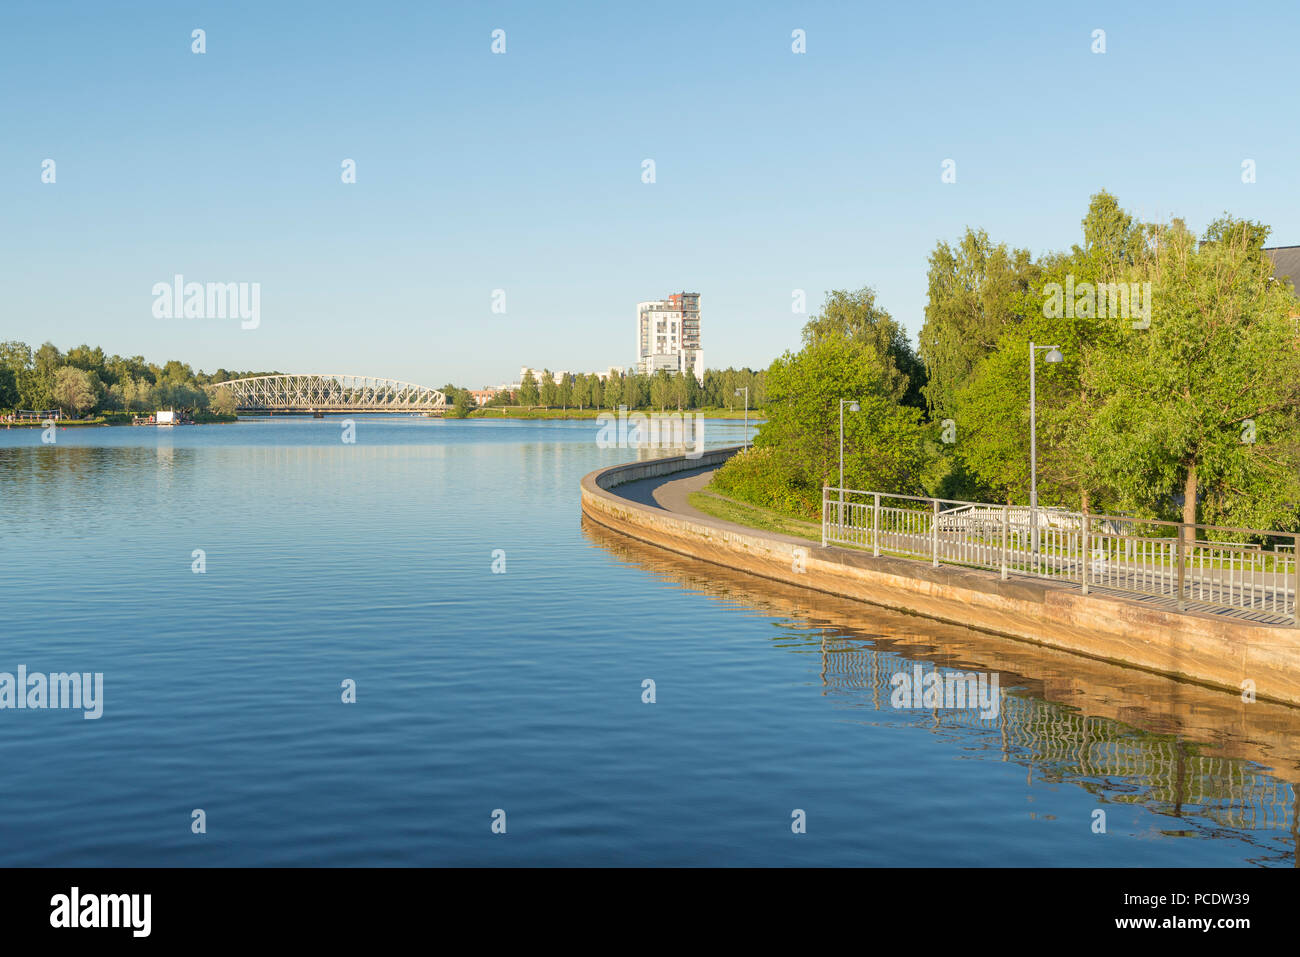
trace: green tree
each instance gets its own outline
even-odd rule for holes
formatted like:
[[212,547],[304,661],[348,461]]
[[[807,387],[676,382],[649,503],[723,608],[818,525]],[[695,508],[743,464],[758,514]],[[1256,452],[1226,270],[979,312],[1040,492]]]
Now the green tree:
[[617,409],[619,404],[623,402],[623,391],[624,379],[612,373],[604,383],[602,398],[604,402],[604,406],[611,409]]
[[761,505],[816,518],[819,514],[823,486],[839,486],[839,400],[858,400],[860,412],[844,412],[845,483],[853,488],[911,494],[923,493],[922,477],[926,466],[925,435],[921,410],[898,403],[899,382],[896,369],[869,344],[836,336],[816,340],[797,354],[785,353],[767,372],[768,417],[754,441],[754,453],[735,456],[718,472],[715,482],[725,491]]
[[[1113,346],[1132,333],[1132,321],[1112,313],[1106,284],[1124,284],[1125,297],[1148,255],[1148,227],[1135,222],[1109,193],[1094,195],[1082,223],[1085,243],[1030,264],[1025,256],[989,244],[984,234],[968,231],[959,259],[970,284],[941,284],[950,294],[943,309],[929,311],[922,343],[935,342],[941,333],[958,335],[957,351],[932,351],[927,361],[937,362],[930,393],[947,405],[939,424],[952,420],[956,427],[956,446],[938,449],[951,474],[931,479],[961,498],[999,497],[1012,502],[1028,502],[1030,482],[1029,393],[1029,345],[1059,346],[1065,358],[1060,364],[1044,364],[1044,352],[1037,352],[1037,426],[1040,499],[1086,509],[1114,497],[1095,457],[1086,452],[1088,428],[1105,395],[1093,370]],[[936,279],[936,256],[932,258],[932,290]]]
[[1090,425],[1088,450],[1127,504],[1159,515],[1175,497],[1182,497],[1181,521],[1263,528],[1295,528],[1296,503],[1300,501],[1300,342],[1295,319],[1300,307],[1290,290],[1273,280],[1271,266],[1259,250],[1267,230],[1259,224],[1226,217],[1211,224],[1200,244],[1190,232],[1176,227],[1164,230],[1158,253],[1146,264],[1153,290],[1150,326],[1111,346],[1090,373],[1098,390],[1107,396]]
[[1091,196],[1088,210],[1081,223],[1084,233],[1083,253],[1097,259],[1116,263],[1136,261],[1143,254],[1143,229],[1130,214],[1123,210],[1115,196],[1103,190]]
[[1004,244],[994,245],[984,231],[968,229],[955,247],[940,241],[931,255],[928,276],[928,299],[918,350],[928,375],[923,394],[934,419],[950,418],[956,412],[956,392],[969,381],[979,360],[993,351],[1005,329],[1037,311],[1031,289],[1038,271],[1028,250],[1011,250]]
[[622,391],[622,403],[632,410],[643,408],[650,404],[649,387],[649,382],[646,376],[640,374],[632,369],[624,380]]
[[82,344],[68,351],[64,358],[65,364],[96,374],[103,382],[107,374],[105,355],[101,347],[92,347],[87,344]]
[[650,384],[650,404],[661,412],[673,401],[673,390],[672,381],[667,370],[660,369],[652,376]]
[[56,370],[54,378],[53,398],[59,408],[76,419],[94,406],[96,399],[95,384],[90,373],[72,366],[66,366]]
[[476,404],[468,389],[457,389],[453,405],[453,413],[454,417],[461,419],[467,418],[476,406]]
[[234,415],[236,411],[236,402],[234,396],[228,389],[223,387],[215,390],[209,405],[210,411],[223,415]]
[[0,409],[8,410],[13,409],[18,405],[20,396],[15,372],[6,366],[0,365]]
[[519,392],[519,402],[521,406],[530,407],[538,405],[540,401],[540,394],[538,384],[531,369],[524,374]]
[[[813,344],[828,338],[840,337],[861,343],[880,357],[890,389],[896,389],[902,403],[924,409],[925,368],[918,358],[904,329],[887,311],[875,305],[875,291],[868,286],[855,291],[832,290],[827,296],[820,313],[808,321],[803,330],[804,344]],[[746,383],[733,383],[731,390],[734,399],[734,388]]]
[[672,376],[671,387],[671,402],[675,404],[678,412],[690,407],[692,391],[691,386],[695,381],[692,373],[676,373]]
[[17,374],[32,367],[33,361],[32,349],[24,343],[14,340],[0,342],[0,365],[5,367]]
[[1042,348],[1036,354],[1036,393],[1039,496],[1043,502],[1087,509],[1108,494],[1107,484],[1094,458],[1083,451],[1088,425],[1105,396],[1088,372],[1101,361],[1108,345],[1132,334],[1131,322],[1121,317],[1103,316],[1085,300],[1069,310],[1048,308],[1052,288],[1097,289],[1103,281],[1131,278],[1132,269],[1117,260],[1101,260],[1077,247],[1070,256],[1052,256],[1042,268],[1042,284],[1025,296],[1023,319],[1005,327],[993,349],[978,360],[954,394],[955,453],[959,471],[974,480],[960,497],[984,497],[990,493],[1011,503],[1030,500],[1029,345],[1059,347],[1064,359],[1059,363],[1047,363]]

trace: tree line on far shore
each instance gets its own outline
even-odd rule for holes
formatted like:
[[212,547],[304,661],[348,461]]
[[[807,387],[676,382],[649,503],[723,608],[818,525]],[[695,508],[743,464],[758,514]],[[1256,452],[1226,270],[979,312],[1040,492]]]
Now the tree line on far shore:
[[211,394],[204,385],[265,373],[218,370],[210,374],[195,370],[176,359],[159,366],[140,357],[106,356],[102,348],[82,344],[63,353],[49,341],[35,349],[20,341],[0,341],[0,411],[28,410],[42,412],[56,409],[73,418],[110,413],[151,413],[161,409],[231,416],[235,410],[234,398],[224,389]]
[[[587,410],[619,408],[686,411],[708,408],[734,410],[744,408],[747,388],[749,409],[762,408],[766,403],[766,370],[728,368],[724,370],[706,369],[701,383],[692,375],[660,370],[652,375],[641,375],[634,370],[623,375],[565,374],[558,378],[548,370],[543,370],[540,380],[530,371],[525,374],[518,390],[500,392],[485,405],[490,408],[509,407]],[[449,384],[442,389],[458,414],[468,414],[475,406],[470,391]]]
[[[81,344],[64,353],[49,341],[35,349],[20,341],[4,341],[0,343],[0,412],[58,410],[73,418],[113,413],[151,413],[160,409],[224,415],[234,415],[235,399],[225,389],[210,391],[203,387],[228,380],[279,373],[220,369],[208,374],[175,359],[158,366],[139,356],[106,355],[102,348]],[[659,409],[742,408],[745,388],[749,388],[749,408],[760,408],[766,401],[764,370],[731,369],[706,370],[701,384],[692,376],[661,371],[650,377],[634,373],[602,379],[595,375],[565,375],[558,379],[546,371],[539,382],[529,373],[518,392],[500,392],[488,406],[548,407],[554,409]],[[464,416],[477,407],[469,389],[448,384],[441,389],[457,414]]]
[[1043,504],[1185,522],[1288,531],[1300,529],[1300,306],[1288,282],[1277,280],[1263,247],[1269,228],[1224,214],[1198,237],[1182,221],[1140,222],[1105,191],[1093,196],[1083,224],[1084,244],[1036,258],[969,228],[956,244],[939,242],[930,257],[928,302],[917,348],[869,289],[831,292],[820,314],[805,325],[802,349],[778,357],[766,374],[767,418],[751,450],[732,459],[716,476],[715,486],[740,499],[817,520],[824,486],[838,486],[839,400],[858,400],[861,412],[844,412],[844,483],[849,488],[954,499],[1025,504],[1030,499],[1029,345],[1058,346],[1064,361],[1049,363],[1038,353],[1036,384],[1039,501]]

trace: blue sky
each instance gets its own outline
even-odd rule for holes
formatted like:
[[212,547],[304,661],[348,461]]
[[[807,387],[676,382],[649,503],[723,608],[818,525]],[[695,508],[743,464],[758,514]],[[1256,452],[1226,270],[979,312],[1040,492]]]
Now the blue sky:
[[[1300,243],[1296,172],[1300,143],[1292,102],[1297,11],[1278,4],[1180,4],[1149,11],[1118,3],[895,4],[875,9],[860,3],[54,3],[0,7],[0,338],[102,345],[107,351],[228,368],[385,375],[429,385],[501,383],[524,364],[581,370],[633,363],[636,302],[683,289],[700,292],[706,364],[763,366],[797,342],[805,316],[791,313],[792,290],[805,289],[811,313],[829,289],[874,286],[881,302],[915,334],[923,320],[928,252],[971,224],[1036,253],[1075,243],[1089,195],[1104,187],[1146,218],[1182,216],[1197,230],[1224,209],[1272,225],[1272,244]],[[261,324],[254,330],[228,319],[155,319],[151,288],[178,273],[193,281],[261,283]],[[192,29],[206,30],[206,54],[191,53]],[[57,183],[41,183],[41,162],[56,160]],[[793,29],[806,30],[807,53],[791,53]],[[492,30],[506,30],[506,54],[491,53]],[[1242,160],[1256,161],[1257,183],[1241,183]],[[357,162],[356,184],[339,180],[345,158]],[[506,314],[491,312],[493,289],[506,290]],[[941,183],[941,162],[956,161],[957,182]],[[640,181],[644,158],[656,161],[656,183]],[[1106,30],[1106,54],[1090,52],[1096,28]]]

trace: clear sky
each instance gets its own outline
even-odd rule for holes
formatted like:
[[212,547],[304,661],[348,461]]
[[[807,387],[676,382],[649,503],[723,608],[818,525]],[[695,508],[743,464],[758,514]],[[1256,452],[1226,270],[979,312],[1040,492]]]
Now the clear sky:
[[[1145,218],[1182,216],[1197,230],[1224,209],[1272,225],[1271,244],[1300,244],[1300,137],[1294,106],[1298,8],[1291,4],[989,3],[401,3],[95,3],[3,3],[0,15],[0,337],[187,361],[196,367],[354,373],[477,387],[514,378],[521,364],[583,371],[634,362],[635,303],[683,290],[700,292],[706,365],[763,365],[797,343],[805,316],[791,312],[792,290],[805,289],[811,314],[829,289],[875,286],[881,302],[915,334],[923,318],[927,256],[939,239],[955,239],[968,224],[1038,253],[1077,242],[1089,195],[1104,187]],[[261,322],[154,318],[152,287],[180,273],[193,282],[260,282]],[[356,160],[356,184],[340,182],[343,160]],[[193,29],[206,30],[206,53],[191,52]],[[792,30],[806,31],[806,54],[792,53]],[[56,183],[41,183],[43,160],[56,160]],[[940,182],[944,159],[956,161],[956,183]],[[492,54],[492,30],[505,30],[506,53]],[[1094,29],[1105,29],[1106,53],[1092,53]],[[654,159],[656,182],[642,183],[642,160]],[[1244,159],[1255,160],[1257,182],[1242,183]],[[505,314],[491,312],[494,289],[505,290]]]

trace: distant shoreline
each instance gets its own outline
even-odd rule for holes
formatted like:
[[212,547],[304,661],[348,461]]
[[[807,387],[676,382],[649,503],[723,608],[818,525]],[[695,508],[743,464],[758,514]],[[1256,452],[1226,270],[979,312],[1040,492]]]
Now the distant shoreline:
[[[51,420],[56,427],[66,428],[71,427],[82,428],[105,427],[158,427],[158,423],[150,422],[134,423],[130,421],[112,420],[102,417],[85,420],[62,419],[48,420],[28,420],[9,422],[0,422],[0,429],[44,429]],[[222,425],[235,424],[239,419],[234,416],[214,418],[208,421],[176,423],[166,427],[205,425]]]
[[[465,420],[488,419],[526,419],[593,420],[602,415],[618,416],[618,410],[602,409],[527,409],[508,406],[476,409],[467,416]],[[706,418],[745,421],[746,413],[742,410],[710,409],[679,410],[670,408],[662,411],[654,409],[628,410],[628,414],[635,412],[642,414],[700,415]],[[752,423],[764,422],[766,418],[750,408],[747,419]],[[455,418],[450,413],[432,417]]]
[[[594,410],[574,410],[522,409],[507,407],[503,409],[475,410],[463,419],[458,419],[452,414],[408,413],[392,410],[333,412],[324,413],[331,418],[358,415],[394,415],[463,421],[529,420],[542,421],[593,421],[602,415],[616,416],[618,412],[606,409]],[[313,419],[311,412],[248,412],[222,420],[179,423],[171,427],[202,425],[227,425],[254,419]],[[666,410],[661,413],[657,410],[632,410],[644,415],[699,415],[707,419],[745,421],[745,413],[723,410]],[[95,427],[158,427],[157,423],[135,423],[98,417],[88,420],[54,419],[58,427],[90,428]],[[48,420],[25,420],[12,422],[0,422],[0,429],[44,429]],[[757,425],[767,420],[751,411],[747,419],[751,425]]]

